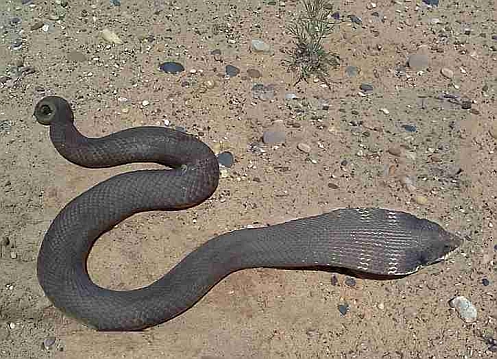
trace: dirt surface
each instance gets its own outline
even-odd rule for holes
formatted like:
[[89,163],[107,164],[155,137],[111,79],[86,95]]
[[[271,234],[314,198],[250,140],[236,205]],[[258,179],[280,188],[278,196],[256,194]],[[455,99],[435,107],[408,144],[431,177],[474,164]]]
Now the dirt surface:
[[[444,1],[432,8],[420,2],[380,0],[374,8],[369,2],[335,1],[341,20],[324,46],[341,57],[341,66],[329,72],[330,89],[314,79],[294,85],[296,78],[282,63],[293,43],[284,28],[301,8],[294,2],[121,0],[118,7],[108,0],[33,1],[29,4],[6,0],[1,2],[0,88],[0,232],[2,243],[0,266],[0,357],[5,358],[390,358],[497,358],[497,313],[496,162],[497,10],[495,1]],[[86,170],[69,163],[58,154],[49,140],[47,128],[37,124],[32,115],[35,103],[46,95],[60,95],[72,103],[78,128],[87,136],[100,136],[137,125],[180,126],[219,151],[230,151],[236,159],[232,167],[224,169],[218,190],[210,200],[193,209],[174,213],[147,213],[134,216],[100,238],[88,261],[92,278],[100,285],[118,289],[136,288],[153,282],[193,249],[218,234],[251,225],[272,224],[348,206],[377,206],[402,210],[436,221],[467,240],[448,260],[396,281],[376,281],[325,272],[255,269],[231,274],[190,310],[167,323],[140,333],[98,333],[67,317],[49,303],[38,284],[35,271],[38,248],[51,221],[69,200],[111,175],[145,166],[135,165],[103,170]],[[458,294],[467,297],[479,311],[477,321],[466,324],[447,303]],[[262,135],[276,123],[286,135],[284,144],[270,145],[261,142]],[[254,99],[251,88],[257,83],[274,86],[274,98]],[[164,61],[179,61],[186,71],[168,75],[157,68]],[[411,54],[424,54],[429,62],[425,70],[406,65]],[[124,44],[111,44],[98,35],[105,27],[116,33]],[[260,53],[250,49],[253,38],[272,46],[270,52]],[[241,72],[232,78],[225,77],[225,65],[236,66]],[[249,77],[247,69],[258,69],[263,77]],[[361,92],[360,84],[372,84],[373,92]],[[286,94],[295,94],[298,99],[284,99]],[[210,54],[218,48],[222,55]]]

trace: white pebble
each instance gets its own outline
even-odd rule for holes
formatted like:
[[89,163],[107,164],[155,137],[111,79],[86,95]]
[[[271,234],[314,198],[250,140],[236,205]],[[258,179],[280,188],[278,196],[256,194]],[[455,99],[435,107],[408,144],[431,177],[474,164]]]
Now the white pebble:
[[147,106],[151,103],[147,100],[143,100],[145,101],[142,101],[142,105],[145,106]]
[[388,115],[389,114],[389,110],[385,108],[380,108],[380,111],[384,112],[383,113]]
[[470,323],[476,321],[477,317],[477,309],[468,299],[463,296],[458,296],[450,300],[449,305],[457,311],[461,319],[463,319],[466,323]]
[[105,29],[101,31],[101,37],[107,42],[119,45],[123,44],[123,41],[119,38],[117,34],[108,29]]

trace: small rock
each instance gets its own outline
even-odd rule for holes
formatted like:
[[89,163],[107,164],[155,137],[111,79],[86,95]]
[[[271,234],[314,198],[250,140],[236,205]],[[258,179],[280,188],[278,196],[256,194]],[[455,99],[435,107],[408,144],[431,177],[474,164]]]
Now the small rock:
[[483,278],[482,281],[483,286],[487,286],[491,284],[490,283],[489,279],[485,278]]
[[342,305],[338,305],[338,309],[342,316],[345,316],[348,312],[350,308],[348,304],[340,304]]
[[215,87],[216,83],[214,80],[206,80],[204,83],[205,87],[208,89],[213,89]]
[[286,101],[287,100],[295,100],[300,98],[296,95],[297,94],[292,93],[288,93],[284,95]]
[[225,69],[226,73],[226,75],[230,77],[234,77],[238,75],[240,73],[240,69],[232,65],[227,65]]
[[56,339],[54,336],[50,336],[43,340],[43,344],[42,345],[45,350],[49,350],[55,343]]
[[160,65],[160,70],[164,72],[172,74],[176,74],[184,71],[185,69],[183,65],[177,62],[165,62]]
[[218,158],[218,162],[225,167],[230,168],[231,168],[234,162],[234,157],[232,153],[227,151],[219,154],[217,158]]
[[438,6],[439,4],[439,0],[423,0],[424,3],[431,6]]
[[68,53],[67,57],[69,61],[76,62],[84,62],[87,60],[86,56],[82,53],[78,51],[72,51]]
[[273,84],[266,85],[260,84],[255,84],[252,88],[252,95],[254,99],[258,99],[264,101],[269,101],[273,99],[275,95],[275,85]]
[[258,70],[252,68],[247,70],[247,73],[250,78],[258,78],[262,77],[262,73]]
[[354,287],[356,286],[356,282],[354,278],[351,277],[347,277],[345,280],[345,284],[350,287]]
[[347,66],[346,70],[345,68],[345,73],[350,77],[354,77],[358,75],[360,72],[359,68],[355,66]]
[[468,110],[466,109],[471,109],[472,105],[472,101],[470,100],[463,100],[461,103],[462,110],[463,109]]
[[106,28],[100,32],[101,37],[107,42],[119,45],[123,44],[123,41],[119,38],[117,34],[110,30]]
[[44,25],[45,24],[41,21],[37,21],[31,25],[30,29],[31,31],[35,31],[43,27]]
[[428,202],[428,198],[422,195],[415,195],[414,198],[414,200],[417,204],[422,205],[426,205]]
[[275,124],[265,131],[263,135],[263,141],[265,144],[272,145],[280,144],[285,142],[286,138],[286,134],[284,130],[284,127],[282,122],[275,122]]
[[429,67],[429,59],[427,55],[423,54],[414,54],[409,56],[408,63],[409,67],[415,71],[419,71],[424,70]]
[[334,190],[339,188],[340,187],[336,184],[331,182],[327,184],[328,188],[333,189],[334,189]]
[[145,107],[149,105],[151,103],[147,100],[143,100],[142,102],[142,106],[144,106]]
[[299,143],[297,146],[297,148],[301,151],[306,153],[310,153],[311,149],[311,147],[307,144],[303,143]]
[[362,24],[362,19],[355,15],[352,14],[347,16],[351,21],[353,23],[360,25]]
[[441,70],[441,74],[445,77],[451,79],[453,78],[454,74],[455,73],[451,70],[447,68],[442,68]]
[[397,157],[400,157],[402,153],[402,150],[398,147],[393,147],[388,149],[388,153]]
[[380,108],[380,111],[387,115],[389,114],[389,110],[386,108]]
[[365,83],[363,83],[360,85],[360,89],[365,92],[373,92],[374,88],[373,89],[373,85]]
[[331,283],[331,285],[336,286],[338,285],[338,280],[337,276],[333,274],[331,277],[330,281]]
[[382,302],[378,304],[377,307],[378,309],[383,310],[385,309],[385,304]]
[[405,125],[400,126],[408,132],[416,132],[417,130],[416,126],[412,125],[404,124]]
[[476,321],[477,317],[477,309],[468,299],[463,296],[458,296],[454,298],[449,302],[450,307],[454,308],[458,313],[461,319],[465,321],[466,323],[470,323]]
[[265,41],[255,39],[251,41],[251,45],[253,50],[257,52],[269,52],[271,48],[270,47],[269,45],[264,42]]
[[497,139],[497,124],[495,124],[490,128],[489,133],[494,139]]

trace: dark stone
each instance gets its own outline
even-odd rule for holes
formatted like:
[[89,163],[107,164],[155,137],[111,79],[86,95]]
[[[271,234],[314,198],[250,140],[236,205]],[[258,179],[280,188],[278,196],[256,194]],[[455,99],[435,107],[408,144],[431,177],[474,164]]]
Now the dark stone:
[[328,183],[328,188],[333,189],[338,189],[339,187],[337,184],[333,183],[329,182],[331,183]]
[[483,278],[482,281],[483,286],[487,286],[491,284],[490,283],[489,279],[485,278]]
[[234,162],[234,157],[232,153],[230,152],[223,152],[218,155],[218,162],[225,167],[229,168],[232,167],[232,166]]
[[347,277],[345,280],[345,284],[350,287],[354,287],[356,286],[356,282],[354,278],[351,277]]
[[471,109],[472,105],[472,101],[470,100],[466,100],[462,101],[461,105],[462,109]]
[[335,20],[340,20],[340,13],[338,12],[333,12],[335,13],[331,14],[331,17]]
[[331,277],[331,285],[336,286],[338,285],[338,277],[337,279],[336,275],[333,274]]
[[226,73],[229,77],[233,77],[237,76],[240,72],[240,69],[232,65],[227,65],[225,69]]
[[184,66],[182,64],[175,62],[166,62],[160,65],[160,70],[166,72],[166,73],[175,74],[182,72],[185,70]]
[[439,5],[439,0],[423,0],[424,3],[428,5],[437,6]]
[[339,310],[342,316],[344,316],[348,313],[349,309],[350,309],[348,304],[342,304],[338,306],[338,310]]
[[412,125],[408,125],[408,124],[406,125],[402,125],[401,127],[408,132],[416,132],[417,130],[416,126]]
[[360,89],[365,92],[372,92],[374,89],[373,85],[365,83],[363,83],[360,85]]
[[362,20],[358,17],[357,16],[352,14],[353,15],[348,15],[348,17],[351,21],[353,23],[360,25],[362,24]]

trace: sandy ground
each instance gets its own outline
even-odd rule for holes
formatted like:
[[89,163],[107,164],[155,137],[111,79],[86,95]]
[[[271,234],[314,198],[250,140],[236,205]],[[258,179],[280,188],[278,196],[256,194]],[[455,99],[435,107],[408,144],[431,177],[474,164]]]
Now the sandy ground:
[[[122,0],[119,7],[106,0],[34,1],[29,4],[6,0],[1,2],[0,76],[4,76],[0,93],[0,232],[3,252],[0,261],[0,358],[375,358],[497,358],[491,340],[497,338],[496,257],[497,194],[496,127],[497,48],[496,3],[490,0],[443,1],[433,9],[420,2],[379,0],[376,4],[348,1],[334,2],[343,19],[325,45],[341,57],[341,66],[329,72],[330,89],[313,80],[293,86],[296,77],[281,64],[292,45],[285,28],[300,8],[292,1],[156,1]],[[170,322],[140,333],[98,333],[65,316],[48,302],[36,280],[36,256],[45,231],[60,209],[74,197],[107,177],[142,165],[104,170],[87,170],[68,163],[51,146],[47,129],[34,121],[32,108],[41,97],[52,94],[67,98],[74,107],[77,126],[85,135],[98,136],[139,125],[181,126],[216,148],[234,153],[236,163],[225,171],[215,196],[196,208],[178,213],[145,213],[130,218],[99,240],[90,257],[91,276],[98,284],[117,289],[136,288],[153,282],[198,245],[219,234],[249,225],[272,224],[348,206],[379,206],[407,211],[437,222],[466,239],[463,247],[447,260],[399,281],[351,280],[346,275],[321,272],[260,269],[241,271],[226,278],[193,308]],[[466,324],[447,303],[455,296],[464,295],[478,308],[478,320]],[[277,120],[283,121],[286,142],[272,147],[261,143],[262,134]],[[268,102],[252,98],[251,88],[255,83],[275,84],[275,97]],[[430,61],[427,69],[419,72],[405,65],[410,54],[424,53]],[[174,76],[157,70],[160,63],[170,60],[181,62],[187,70]],[[124,44],[109,44],[98,35],[106,27],[120,36]],[[251,39],[261,39],[271,46],[270,54],[250,51]],[[224,78],[225,66],[229,64],[241,69],[238,77]],[[360,95],[361,83],[373,84],[374,92]],[[259,69],[263,76],[255,80],[246,74],[249,68]],[[346,74],[347,65],[361,70],[354,78]],[[443,67],[454,71],[451,80],[440,73]],[[347,14],[361,17],[363,24],[353,24]],[[310,146],[309,154],[297,149],[300,142]],[[300,98],[288,102],[284,95],[292,93]],[[471,109],[464,109],[460,101],[471,101]],[[340,314],[339,305],[350,307],[345,315]],[[403,125],[415,126],[416,132],[408,132]],[[211,56],[213,49],[220,49],[222,56]]]

